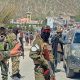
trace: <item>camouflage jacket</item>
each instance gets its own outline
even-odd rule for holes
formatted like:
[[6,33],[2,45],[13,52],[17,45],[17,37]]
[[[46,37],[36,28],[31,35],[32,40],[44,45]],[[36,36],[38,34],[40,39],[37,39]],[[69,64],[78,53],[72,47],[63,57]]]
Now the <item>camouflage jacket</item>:
[[30,53],[29,56],[33,59],[34,63],[35,64],[39,63],[37,64],[47,65],[48,64],[44,57],[43,58],[42,51],[42,47],[43,43],[42,39],[35,39],[32,46],[35,46],[35,44],[38,44],[40,48],[39,50],[33,51],[30,49]]
[[9,59],[10,57],[9,52],[10,54],[10,50],[14,47],[13,42],[13,41],[16,37],[15,35],[13,38],[13,32],[12,34],[8,34],[5,38],[4,41],[0,42],[0,54],[2,55],[3,59]]

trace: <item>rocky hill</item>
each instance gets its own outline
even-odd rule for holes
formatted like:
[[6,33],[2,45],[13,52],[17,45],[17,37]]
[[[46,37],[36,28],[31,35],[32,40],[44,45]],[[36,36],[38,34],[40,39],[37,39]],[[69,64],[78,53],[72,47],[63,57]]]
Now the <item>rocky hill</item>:
[[6,17],[7,18],[6,16],[11,16],[9,18],[13,18],[11,17],[15,18],[20,17],[26,17],[26,14],[29,10],[32,14],[32,18],[39,19],[45,18],[47,16],[53,16],[51,17],[56,16],[60,14],[76,15],[79,15],[80,13],[80,0],[0,0],[0,16],[3,16],[0,18]]

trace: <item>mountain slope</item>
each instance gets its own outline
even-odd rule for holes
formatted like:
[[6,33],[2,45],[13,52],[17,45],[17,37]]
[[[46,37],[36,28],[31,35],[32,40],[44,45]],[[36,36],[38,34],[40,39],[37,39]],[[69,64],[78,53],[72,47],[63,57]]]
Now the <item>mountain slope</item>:
[[[38,19],[42,18],[45,18],[47,16],[53,16],[51,17],[61,14],[65,14],[74,15],[78,15],[80,11],[80,0],[0,0],[0,12],[1,14],[3,9],[3,12],[8,9],[11,10],[12,10],[15,6],[16,10],[13,9],[12,14],[14,12],[16,12],[12,15],[15,17],[25,17],[26,16],[26,12],[30,11],[32,14],[32,18],[40,18]],[[6,9],[6,8],[8,5],[9,7]]]

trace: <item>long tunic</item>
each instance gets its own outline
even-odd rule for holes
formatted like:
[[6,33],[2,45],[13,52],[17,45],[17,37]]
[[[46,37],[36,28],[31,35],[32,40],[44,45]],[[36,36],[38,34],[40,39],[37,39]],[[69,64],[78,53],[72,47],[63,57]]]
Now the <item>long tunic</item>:
[[39,54],[42,52],[42,48],[41,48],[43,43],[42,39],[38,38],[40,39],[37,38],[35,41],[34,39],[33,46],[36,44],[38,44],[40,47],[39,52],[35,51],[31,51],[30,49],[30,55],[29,56],[33,59],[35,66],[35,70],[34,68],[35,72],[35,80],[45,80],[43,72],[43,67],[42,69],[41,65],[46,65],[47,62],[46,61],[42,55]]

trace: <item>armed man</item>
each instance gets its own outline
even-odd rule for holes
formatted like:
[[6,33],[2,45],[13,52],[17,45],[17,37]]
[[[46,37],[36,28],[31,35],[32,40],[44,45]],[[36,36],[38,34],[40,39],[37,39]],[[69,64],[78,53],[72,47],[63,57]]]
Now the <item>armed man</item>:
[[0,27],[0,60],[1,70],[2,80],[8,80],[8,66],[9,52],[7,44],[8,46],[8,44],[5,39],[6,37],[6,29],[4,27]]
[[[12,58],[14,55],[13,56],[11,52],[14,47],[16,46],[12,44],[16,43],[16,36],[12,34],[10,34],[10,32],[7,31],[4,27],[0,27],[0,65],[1,65],[1,75],[2,75],[2,80],[8,80],[8,60],[11,57]],[[19,67],[16,67],[16,66],[12,67],[12,73],[17,74],[14,76],[21,77],[19,73]],[[17,62],[17,65],[19,65],[19,62],[18,62],[19,60],[16,61],[15,62]],[[15,71],[13,71],[13,68],[16,67],[16,70]],[[16,59],[15,59],[12,61],[12,64],[14,64],[14,60],[16,60]],[[18,52],[16,53],[15,56],[19,55],[17,54]],[[16,71],[16,73],[15,72]],[[10,35],[9,34],[10,34]],[[11,35],[11,36],[10,35]],[[16,55],[17,54],[17,55]]]
[[9,55],[11,57],[12,65],[12,76],[11,76],[14,80],[15,77],[20,78],[21,78],[21,76],[19,72],[20,71],[19,68],[20,62],[19,57],[20,57],[22,52],[21,45],[17,40],[16,37],[16,35],[10,30],[6,38],[6,41],[9,42],[10,45],[8,46],[11,47]]
[[42,54],[43,44],[43,40],[41,38],[40,34],[37,34],[32,46],[30,52],[30,56],[33,60],[35,65],[35,70],[34,68],[35,72],[35,80],[50,80],[50,73],[48,67],[48,62],[47,61]]
[[59,64],[61,59],[61,54],[63,57],[64,53],[63,48],[63,42],[64,44],[62,37],[62,31],[63,31],[61,26],[58,26],[57,29],[56,33],[53,37],[51,41],[52,43],[53,54],[55,59],[54,63],[55,69],[56,70],[58,62]]

